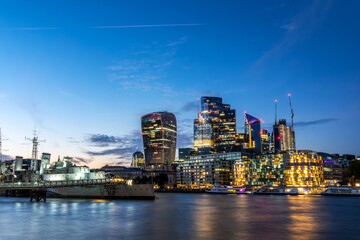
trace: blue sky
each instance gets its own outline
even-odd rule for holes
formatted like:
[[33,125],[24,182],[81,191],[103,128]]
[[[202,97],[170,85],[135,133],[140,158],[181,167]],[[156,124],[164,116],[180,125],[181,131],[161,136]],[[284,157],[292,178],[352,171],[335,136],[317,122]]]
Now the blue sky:
[[196,115],[196,99],[202,95],[218,96],[237,110],[238,132],[242,131],[244,111],[264,120],[264,127],[270,127],[274,120],[274,99],[278,100],[278,118],[285,118],[290,122],[290,113],[287,94],[292,93],[297,148],[337,153],[359,154],[359,134],[360,100],[358,96],[360,89],[360,37],[358,9],[360,5],[357,1],[19,1],[0,1],[0,107],[1,111],[0,124],[4,138],[3,144],[4,154],[11,156],[20,155],[31,157],[31,145],[24,140],[24,136],[31,137],[34,127],[38,131],[40,139],[47,139],[38,150],[52,153],[52,161],[56,160],[58,155],[76,157],[76,161],[96,167],[106,164],[127,164],[130,160],[129,154],[137,149],[142,150],[140,130],[140,116],[149,112],[167,110],[175,113],[178,121],[178,147],[192,146],[192,120]]

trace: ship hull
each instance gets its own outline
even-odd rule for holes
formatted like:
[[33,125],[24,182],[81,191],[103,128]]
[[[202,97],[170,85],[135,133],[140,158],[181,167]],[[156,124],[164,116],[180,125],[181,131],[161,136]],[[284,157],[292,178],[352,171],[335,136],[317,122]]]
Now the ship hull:
[[106,186],[98,186],[76,187],[52,188],[48,189],[51,195],[56,197],[69,198],[91,198],[114,199],[155,199],[154,189],[152,184],[148,184],[128,185],[122,184],[124,185]]

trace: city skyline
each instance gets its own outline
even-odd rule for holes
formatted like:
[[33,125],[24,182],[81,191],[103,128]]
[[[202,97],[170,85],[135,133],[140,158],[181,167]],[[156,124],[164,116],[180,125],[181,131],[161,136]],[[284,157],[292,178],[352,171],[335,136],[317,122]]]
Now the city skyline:
[[144,1],[131,2],[90,3],[86,6],[80,2],[61,1],[29,3],[19,1],[3,4],[1,10],[0,31],[2,35],[0,53],[0,80],[2,84],[0,92],[0,107],[3,113],[0,122],[2,133],[7,140],[2,143],[5,155],[31,157],[31,145],[25,145],[24,137],[31,137],[34,128],[38,131],[40,139],[47,139],[40,145],[39,152],[52,152],[52,162],[59,156],[73,156],[78,163],[98,167],[109,163],[130,165],[132,154],[137,150],[143,151],[140,116],[148,113],[166,110],[175,114],[178,122],[178,147],[193,146],[193,122],[198,110],[197,98],[204,96],[218,96],[237,110],[237,132],[243,132],[244,118],[241,113],[246,111],[264,121],[265,127],[271,129],[274,122],[274,100],[278,99],[278,119],[286,119],[290,122],[290,111],[287,94],[292,94],[296,148],[333,153],[359,155],[357,137],[360,131],[355,125],[360,117],[360,102],[356,94],[360,89],[358,64],[360,55],[358,21],[354,21],[358,3],[344,3],[339,1],[291,2],[280,1],[270,4],[249,3],[232,1],[220,5],[213,1],[185,2],[176,8],[164,1],[157,1],[158,9],[150,8],[155,4]]

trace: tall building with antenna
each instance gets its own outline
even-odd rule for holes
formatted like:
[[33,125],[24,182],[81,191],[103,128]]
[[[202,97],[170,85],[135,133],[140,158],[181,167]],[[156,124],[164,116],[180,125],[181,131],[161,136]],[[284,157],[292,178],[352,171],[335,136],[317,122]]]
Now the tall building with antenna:
[[286,121],[286,119],[280,119],[277,123],[277,100],[275,100],[275,124],[273,125],[272,142],[272,149],[274,152],[289,151],[294,151],[296,150],[295,143],[295,135],[293,126],[293,119],[294,115],[292,106],[291,101],[291,94],[288,94],[291,113],[291,126],[287,126]]
[[292,127],[286,125],[286,119],[280,119],[277,124],[276,123],[273,127],[273,133],[274,141],[273,139],[274,145],[274,150],[275,152],[288,151],[295,151],[295,140],[294,131],[292,131]]

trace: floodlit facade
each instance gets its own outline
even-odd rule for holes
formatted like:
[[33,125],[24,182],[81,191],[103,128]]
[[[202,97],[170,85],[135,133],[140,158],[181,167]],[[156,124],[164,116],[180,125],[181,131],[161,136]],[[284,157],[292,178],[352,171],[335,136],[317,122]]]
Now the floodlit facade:
[[283,154],[265,154],[263,155],[245,156],[235,162],[233,168],[234,181],[234,185],[239,186],[252,185],[250,186],[269,185],[273,185],[277,186],[284,185],[285,181],[284,174],[284,158]]
[[141,124],[143,140],[145,160],[146,166],[151,165],[167,165],[172,164],[175,160],[176,147],[177,131],[177,127],[175,115],[173,113],[165,112],[155,112],[142,116],[141,120]]
[[245,156],[240,159],[235,161],[233,169],[234,185],[241,186],[246,185],[257,186],[261,185],[284,186],[284,185],[288,186],[315,187],[324,185],[324,178],[322,158],[316,152],[308,151],[299,151],[292,153],[272,154],[254,155],[250,157]]
[[341,163],[340,164],[339,158],[338,156],[326,153],[320,152],[318,152],[318,155],[322,157],[324,173],[324,181],[325,185],[335,185],[340,182],[342,182],[342,179],[344,170]]
[[311,151],[297,151],[293,153],[285,154],[286,158],[285,163],[285,185],[290,186],[303,186],[314,187],[324,185],[323,164],[322,157],[315,152]]
[[177,184],[182,185],[202,187],[206,187],[211,186],[215,184],[226,185],[232,184],[232,166],[234,161],[241,158],[245,154],[240,152],[232,152],[230,153],[224,153],[205,155],[198,156],[194,156],[189,159],[179,163],[177,167]]
[[194,120],[194,146],[196,150],[200,154],[207,154],[225,152],[230,152],[235,144],[236,128],[236,113],[235,109],[231,109],[229,104],[222,104],[222,98],[218,97],[207,97],[205,96],[200,98],[200,111],[197,119]]

